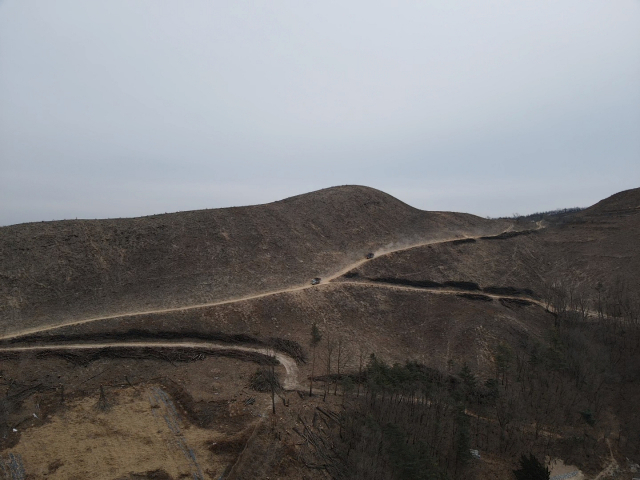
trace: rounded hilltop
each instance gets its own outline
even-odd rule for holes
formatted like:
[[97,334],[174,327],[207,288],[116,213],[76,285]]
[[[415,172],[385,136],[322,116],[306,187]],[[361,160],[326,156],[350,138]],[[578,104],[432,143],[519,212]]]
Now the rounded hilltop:
[[18,325],[36,325],[58,319],[112,314],[206,303],[259,294],[308,284],[312,278],[331,275],[371,252],[393,245],[410,244],[423,240],[497,233],[505,228],[505,221],[491,221],[467,214],[421,211],[377,189],[360,186],[341,186],[321,190],[262,205],[190,211],[133,218],[94,220],[70,220],[21,224],[0,228],[0,298],[6,307],[0,310],[0,318],[9,330]]
[[637,211],[640,210],[640,187],[619,192],[598,202],[592,206],[586,209],[581,213],[584,215],[596,215],[621,213]]

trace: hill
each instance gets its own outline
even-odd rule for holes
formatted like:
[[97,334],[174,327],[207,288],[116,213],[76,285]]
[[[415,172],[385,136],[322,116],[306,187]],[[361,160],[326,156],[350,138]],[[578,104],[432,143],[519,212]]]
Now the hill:
[[[639,279],[640,189],[622,192],[584,210],[567,211],[553,219],[486,220],[468,214],[419,211],[382,192],[365,187],[345,185],[258,206],[189,212],[130,219],[48,222],[0,228],[0,359],[7,391],[0,403],[0,467],[39,478],[170,479],[319,478],[399,478],[423,478],[508,478],[522,452],[562,459],[593,478],[634,459],[640,442],[636,400],[640,392],[640,286]],[[310,342],[313,324],[321,337],[316,349]],[[470,448],[481,451],[481,459],[468,459]]]
[[[636,292],[640,290],[640,257],[637,253],[637,243],[640,232],[640,188],[614,195],[584,210],[563,216],[562,221],[550,223],[519,223],[520,233],[465,242],[455,242],[414,248],[375,259],[350,273],[351,278],[369,279],[390,278],[427,282],[472,282],[483,288],[512,289],[516,291],[531,290],[536,298],[544,297],[552,285],[561,285],[574,294],[591,296],[599,285],[609,288],[623,287]],[[434,268],[424,269],[423,265],[430,265]]]
[[490,221],[466,214],[420,211],[382,192],[366,187],[346,186],[322,190],[265,205],[186,212],[128,219],[62,221],[24,224],[0,228],[0,325],[5,332],[82,317],[115,315],[139,311],[209,303],[306,285],[314,278],[331,275],[370,252],[389,246],[429,240],[499,232],[506,227],[504,221]]
[[636,188],[620,192],[598,202],[581,213],[581,216],[607,215],[608,214],[619,215],[632,214],[637,213],[640,208],[640,188]]

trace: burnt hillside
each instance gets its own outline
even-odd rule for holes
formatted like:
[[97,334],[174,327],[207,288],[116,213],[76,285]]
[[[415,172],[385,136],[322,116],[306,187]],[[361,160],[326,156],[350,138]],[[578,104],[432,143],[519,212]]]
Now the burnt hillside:
[[369,252],[393,244],[460,236],[498,233],[507,227],[505,221],[490,221],[466,214],[420,211],[378,190],[359,186],[346,186],[326,189],[264,205],[195,211],[126,219],[61,221],[22,224],[0,228],[0,320],[5,331],[44,324],[58,320],[206,303],[307,284],[311,278],[334,273]]
[[[415,282],[473,282],[483,289],[495,287],[504,288],[529,289],[542,297],[551,284],[560,284],[574,292],[593,293],[598,284],[611,289],[617,284],[638,292],[640,279],[636,274],[640,268],[640,259],[637,254],[637,245],[640,238],[640,188],[616,194],[584,210],[563,216],[562,222],[543,224],[545,228],[526,230],[470,242],[454,242],[420,247],[377,258],[346,275],[363,279],[394,277],[397,281],[405,279]],[[532,227],[520,224],[521,229]]]

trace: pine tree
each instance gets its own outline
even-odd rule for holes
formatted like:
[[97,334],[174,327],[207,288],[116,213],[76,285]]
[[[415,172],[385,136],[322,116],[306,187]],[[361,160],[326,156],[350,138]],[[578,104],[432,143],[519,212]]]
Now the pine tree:
[[531,453],[528,458],[523,454],[520,460],[520,469],[513,471],[517,480],[549,480],[550,476],[549,470]]

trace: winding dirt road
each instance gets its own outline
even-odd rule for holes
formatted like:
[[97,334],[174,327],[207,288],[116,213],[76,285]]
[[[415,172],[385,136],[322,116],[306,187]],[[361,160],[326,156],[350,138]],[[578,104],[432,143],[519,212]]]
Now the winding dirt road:
[[289,390],[299,388],[298,377],[298,368],[294,359],[282,353],[264,348],[257,348],[208,342],[158,342],[151,341],[147,342],[124,342],[102,343],[60,344],[54,344],[31,346],[3,347],[0,350],[1,352],[42,351],[79,350],[91,350],[107,348],[183,348],[187,349],[191,348],[201,350],[229,350],[258,353],[267,356],[272,356],[276,358],[285,369],[286,375],[283,384],[284,388]]
[[[346,266],[321,280],[321,285],[305,284],[248,296],[201,304],[172,308],[120,313],[115,315],[103,316],[71,321],[43,327],[26,329],[0,336],[0,340],[14,339],[24,336],[54,330],[61,327],[80,325],[97,321],[152,314],[190,310],[246,301],[278,294],[305,290],[309,288],[336,287],[341,284],[362,285],[380,288],[427,292],[431,294],[456,295],[475,293],[457,290],[432,289],[400,285],[391,285],[382,283],[361,281],[344,281],[336,283],[329,283],[371,260],[364,258]],[[273,356],[282,364],[286,371],[284,386],[287,389],[299,388],[298,368],[294,359],[282,353],[267,349],[210,342],[177,342],[140,341],[134,342],[90,343],[56,344],[29,346],[16,346],[0,347],[0,351],[36,351],[83,350],[109,348],[187,348],[215,350],[230,350],[250,352]],[[449,243],[457,240],[478,239],[488,235],[480,235],[473,237],[468,236],[426,241],[395,248],[382,248],[375,252],[375,257],[426,246]],[[479,294],[498,299],[502,298],[518,300],[523,300],[519,297],[503,296],[478,292]],[[513,226],[506,230],[490,237],[496,237],[513,230]],[[542,306],[540,302],[527,298],[531,303]],[[538,229],[543,228],[542,224],[538,224]]]
[[[85,324],[98,321],[138,316],[173,312],[204,308],[241,302],[279,294],[300,291],[326,284],[342,276],[346,273],[370,261],[369,259],[364,258],[346,266],[332,274],[323,278],[319,285],[304,284],[247,296],[206,303],[170,308],[118,313],[116,314],[69,321],[47,326],[31,328],[0,335],[0,340],[12,339],[32,334],[54,330],[58,328]],[[457,240],[476,239],[491,237],[498,237],[503,234],[512,231],[513,225],[506,230],[495,235],[466,236],[420,242],[413,244],[395,248],[383,248],[376,250],[374,258],[398,252],[426,246],[449,243]],[[544,227],[539,223],[537,230]]]

